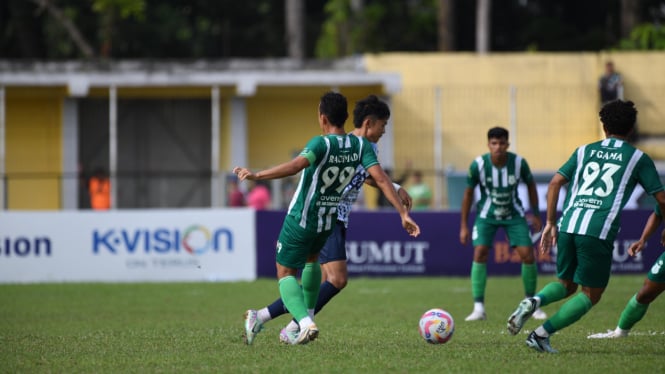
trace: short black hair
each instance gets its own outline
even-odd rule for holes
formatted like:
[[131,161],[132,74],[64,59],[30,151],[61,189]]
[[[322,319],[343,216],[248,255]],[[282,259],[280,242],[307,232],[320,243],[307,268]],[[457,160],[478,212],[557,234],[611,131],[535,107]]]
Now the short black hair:
[[379,99],[376,95],[370,95],[364,99],[357,101],[353,113],[353,122],[355,128],[361,128],[363,122],[367,116],[372,116],[378,119],[387,120],[390,116],[390,110],[387,104]]
[[487,136],[488,140],[494,138],[504,138],[508,139],[509,138],[509,134],[508,130],[502,127],[496,126],[497,127],[490,128],[488,131]]
[[604,105],[599,112],[601,122],[602,122],[608,134],[624,136],[628,135],[634,128],[637,116],[637,112],[632,101],[614,100]]
[[337,127],[343,128],[345,123],[348,118],[348,108],[347,99],[342,94],[330,91],[325,93],[320,99],[319,110],[321,114],[325,115],[330,123]]

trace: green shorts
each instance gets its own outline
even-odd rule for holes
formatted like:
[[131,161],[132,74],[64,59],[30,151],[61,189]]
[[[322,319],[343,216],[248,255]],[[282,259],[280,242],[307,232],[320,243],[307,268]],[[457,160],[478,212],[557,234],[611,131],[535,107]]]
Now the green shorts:
[[496,232],[501,226],[505,230],[511,247],[521,246],[532,247],[532,242],[527,221],[523,216],[509,220],[501,221],[478,218],[475,221],[472,232],[472,240],[474,247],[483,245],[490,247],[493,245]]
[[558,236],[557,245],[557,275],[560,279],[571,280],[580,285],[595,288],[605,288],[609,281],[611,271],[612,261],[613,244],[611,240],[602,240],[596,237],[560,232]]
[[661,283],[665,283],[665,252],[658,257],[650,269],[649,273],[647,275],[648,279],[654,282]]
[[333,230],[322,232],[314,232],[306,230],[300,226],[296,220],[291,216],[287,215],[285,219],[281,230],[279,236],[276,248],[276,262],[284,266],[294,269],[303,269],[307,259],[310,255],[319,253]]

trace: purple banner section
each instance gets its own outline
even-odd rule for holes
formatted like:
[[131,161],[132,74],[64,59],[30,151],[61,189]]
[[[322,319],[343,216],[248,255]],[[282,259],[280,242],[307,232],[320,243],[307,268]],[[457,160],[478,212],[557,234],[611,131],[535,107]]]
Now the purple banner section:
[[[401,222],[396,212],[368,212],[360,211],[352,213],[347,238],[348,269],[351,276],[469,276],[473,256],[472,244],[464,246],[459,243],[460,212],[415,212],[411,215],[421,227],[421,235],[417,238],[409,237],[401,226]],[[630,257],[627,252],[629,245],[638,239],[651,210],[629,210],[622,213],[622,227],[616,240],[613,255],[613,273],[646,273],[663,249],[658,242],[660,231],[653,235],[644,251],[636,257]],[[259,211],[257,215],[257,276],[262,277],[275,277],[275,245],[285,212],[269,211]],[[520,275],[521,264],[518,254],[510,248],[503,232],[499,231],[493,248],[490,252],[487,268],[489,275]],[[549,255],[537,255],[539,273],[556,273],[556,248]]]

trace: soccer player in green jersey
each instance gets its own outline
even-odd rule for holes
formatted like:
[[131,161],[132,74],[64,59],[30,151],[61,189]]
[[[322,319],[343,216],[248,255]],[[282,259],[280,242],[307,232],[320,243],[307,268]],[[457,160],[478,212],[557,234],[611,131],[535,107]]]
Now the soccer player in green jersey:
[[[547,284],[534,297],[523,299],[506,323],[510,334],[517,334],[536,308],[564,299],[572,295],[551,318],[531,332],[526,341],[526,345],[540,352],[557,353],[551,346],[549,337],[556,332],[576,322],[598,303],[609,281],[612,262],[613,243],[620,226],[620,214],[638,182],[647,193],[654,196],[661,212],[665,212],[665,193],[654,164],[650,157],[628,143],[626,139],[634,130],[637,114],[633,102],[617,100],[604,105],[599,113],[606,139],[585,145],[578,148],[550,181],[547,197],[547,221],[541,237],[541,252],[546,253],[557,244],[557,273],[558,281]],[[561,187],[570,183],[558,225],[559,231],[557,236],[556,211]],[[576,293],[579,285],[582,292]]]
[[[329,92],[323,95],[319,103],[318,114],[319,125],[324,135],[312,138],[299,155],[290,161],[266,170],[254,173],[245,168],[237,167],[233,170],[241,180],[260,180],[280,178],[293,175],[302,171],[297,189],[289,206],[277,243],[276,264],[280,295],[287,309],[298,322],[301,330],[292,344],[304,344],[317,338],[319,331],[313,319],[321,281],[321,269],[317,260],[320,250],[334,229],[339,201],[345,188],[351,181],[359,165],[367,171],[401,216],[402,225],[411,236],[418,236],[420,232],[418,225],[412,220],[388,177],[379,164],[371,144],[367,139],[345,132],[344,124],[348,116],[346,98],[338,93]],[[301,279],[302,289],[296,278],[298,269],[302,269]]]
[[[521,274],[526,297],[533,296],[536,290],[537,278],[537,270],[531,236],[522,203],[518,195],[518,184],[523,181],[527,186],[533,219],[534,230],[540,231],[542,224],[538,207],[538,198],[537,189],[527,161],[519,155],[509,152],[508,131],[500,126],[489,129],[487,136],[489,152],[478,157],[471,163],[467,177],[467,186],[465,190],[461,208],[460,241],[463,245],[467,245],[470,235],[474,248],[474,253],[471,271],[471,281],[474,306],[472,313],[466,317],[466,321],[486,320],[484,300],[487,276],[487,263],[489,250],[493,243],[494,237],[499,228],[503,228],[507,234],[511,247],[516,250],[522,261]],[[468,229],[468,218],[472,203],[476,186],[480,186],[480,198],[477,205],[477,211],[472,233]],[[547,315],[538,309],[535,313],[535,318],[545,319]]]
[[[627,337],[632,327],[644,317],[650,304],[665,290],[665,252],[663,252],[651,267],[644,281],[642,288],[629,300],[620,316],[616,330],[609,330],[605,333],[600,333],[589,335],[588,338],[593,339],[616,338]],[[639,240],[631,245],[628,250],[629,255],[634,256],[645,248],[647,239],[656,231],[663,219],[660,209],[656,206],[654,212],[649,216]],[[660,244],[665,246],[665,228],[661,233]]]
[[[322,271],[322,282],[320,286],[318,298],[314,313],[319,313],[323,307],[347,285],[348,277],[346,246],[346,232],[349,224],[352,208],[365,184],[376,186],[363,167],[358,165],[354,176],[343,192],[337,210],[337,222],[333,232],[328,238],[321,250],[318,258]],[[390,114],[389,106],[374,95],[369,96],[357,102],[353,111],[353,121],[354,127],[352,134],[369,139],[375,149],[380,138],[384,135]],[[257,310],[249,309],[245,314],[245,342],[251,345],[256,336],[267,322],[287,313],[283,301],[279,298],[269,305]],[[292,319],[285,328],[280,331],[280,341],[290,344],[296,339],[300,329],[296,321]],[[403,203],[409,210],[412,205],[412,200],[407,191],[398,184],[393,184]]]

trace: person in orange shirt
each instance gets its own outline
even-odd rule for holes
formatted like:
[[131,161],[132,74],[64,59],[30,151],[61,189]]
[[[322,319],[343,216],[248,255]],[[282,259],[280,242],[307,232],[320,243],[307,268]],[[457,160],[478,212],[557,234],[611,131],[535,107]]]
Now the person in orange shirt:
[[96,168],[93,174],[89,181],[89,191],[91,206],[92,210],[106,210],[110,209],[110,181],[107,172],[102,168]]

